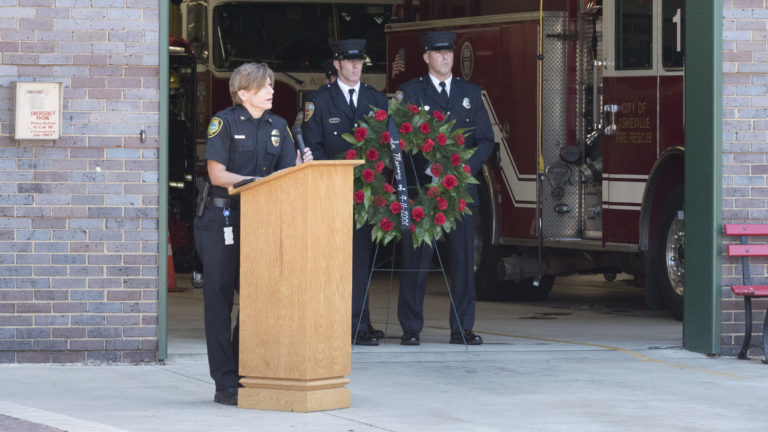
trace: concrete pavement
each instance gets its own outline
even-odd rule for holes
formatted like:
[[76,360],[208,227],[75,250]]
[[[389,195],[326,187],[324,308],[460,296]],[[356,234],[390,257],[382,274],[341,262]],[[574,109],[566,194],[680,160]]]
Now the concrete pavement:
[[[92,366],[8,365],[0,367],[0,430],[46,432],[58,430],[74,431],[350,431],[765,431],[767,419],[768,367],[757,360],[741,361],[731,358],[712,358],[681,349],[681,325],[661,312],[645,310],[636,300],[643,295],[625,281],[610,284],[591,276],[560,281],[550,302],[529,304],[479,303],[476,330],[487,342],[477,348],[448,345],[448,299],[439,289],[431,289],[427,297],[427,324],[419,347],[399,346],[399,328],[386,320],[395,299],[387,281],[378,281],[373,293],[372,312],[378,328],[387,328],[389,337],[380,347],[355,347],[352,356],[352,408],[308,414],[244,410],[212,403],[213,385],[209,379],[200,319],[194,319],[202,305],[196,293],[173,294],[169,307],[169,358],[165,365],[114,365]],[[601,297],[570,297],[574,291],[601,290]],[[29,429],[8,429],[9,420]]]

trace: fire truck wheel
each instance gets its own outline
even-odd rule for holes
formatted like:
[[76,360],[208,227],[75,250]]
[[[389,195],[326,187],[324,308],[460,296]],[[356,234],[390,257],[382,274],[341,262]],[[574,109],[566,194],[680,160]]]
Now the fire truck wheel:
[[499,276],[498,264],[504,255],[504,247],[491,245],[491,221],[490,200],[484,183],[478,186],[479,196],[479,202],[477,207],[473,209],[475,224],[474,257],[474,262],[476,293],[476,299],[482,301],[502,301],[509,300],[511,292],[508,281],[502,280]]
[[684,197],[684,189],[682,184],[673,190],[668,199],[661,216],[661,227],[655,263],[655,274],[658,280],[665,305],[676,319],[681,320],[683,316],[683,303],[685,252],[685,243],[684,220],[680,218],[680,213],[683,209]]

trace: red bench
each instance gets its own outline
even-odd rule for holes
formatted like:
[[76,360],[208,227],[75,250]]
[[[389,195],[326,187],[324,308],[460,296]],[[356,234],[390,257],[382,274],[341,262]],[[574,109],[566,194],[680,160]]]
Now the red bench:
[[[768,225],[758,224],[725,224],[725,236],[741,236],[741,244],[728,244],[728,256],[735,257],[742,257],[742,277],[743,285],[737,285],[731,286],[731,290],[735,296],[740,296],[744,297],[745,317],[745,332],[742,347],[738,355],[738,359],[748,359],[747,352],[752,347],[761,347],[751,343],[752,327],[752,313],[751,298],[768,297],[768,285],[753,285],[750,270],[750,257],[768,257],[768,244],[749,244],[750,238],[756,236],[768,236]],[[768,363],[768,355],[765,350],[768,345],[768,310],[766,310],[763,326],[763,351],[765,358],[762,363]]]

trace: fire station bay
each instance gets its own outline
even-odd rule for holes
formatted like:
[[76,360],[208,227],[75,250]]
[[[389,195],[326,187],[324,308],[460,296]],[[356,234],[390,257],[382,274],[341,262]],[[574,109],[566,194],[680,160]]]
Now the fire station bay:
[[[202,307],[206,283],[214,279],[197,254],[195,225],[200,185],[209,179],[206,147],[216,113],[233,105],[229,81],[234,69],[248,62],[264,63],[274,72],[271,114],[285,120],[287,130],[275,130],[268,145],[299,145],[295,130],[324,109],[311,96],[334,79],[332,41],[365,39],[361,82],[385,94],[391,105],[379,107],[394,124],[407,115],[422,140],[446,131],[449,146],[465,151],[459,141],[473,142],[473,127],[456,133],[437,119],[436,108],[402,97],[407,82],[428,76],[421,36],[436,31],[453,32],[451,77],[479,88],[477,95],[457,100],[455,112],[437,113],[455,121],[457,110],[487,115],[494,142],[489,158],[458,185],[478,192],[464,203],[474,219],[470,250],[449,247],[447,232],[457,223],[438,223],[434,210],[422,229],[400,236],[406,221],[420,228],[414,209],[430,198],[426,190],[403,201],[408,214],[394,214],[396,230],[357,213],[383,211],[374,198],[355,204],[353,185],[362,184],[367,155],[333,155],[283,170],[228,193],[240,202],[240,281],[233,319],[240,312],[241,354],[248,334],[264,324],[246,310],[251,303],[259,310],[302,304],[304,313],[338,322],[342,351],[356,348],[350,337],[352,291],[353,229],[367,223],[373,238],[365,292],[372,327],[381,331],[380,344],[400,344],[404,330],[398,318],[399,282],[407,266],[402,244],[428,232],[435,245],[427,276],[422,343],[448,343],[455,304],[450,254],[463,253],[473,264],[475,333],[491,343],[497,335],[516,334],[521,318],[531,318],[530,337],[543,325],[568,326],[563,317],[580,313],[611,314],[613,320],[640,316],[641,327],[670,326],[677,345],[695,352],[736,357],[745,338],[745,303],[730,287],[742,284],[742,260],[724,253],[723,245],[741,241],[723,236],[723,223],[761,224],[766,217],[765,124],[766,69],[755,50],[768,17],[728,3],[714,14],[715,39],[685,37],[702,25],[708,6],[682,0],[422,0],[308,1],[216,0],[174,0],[116,7],[91,5],[2,7],[9,17],[0,21],[0,90],[6,103],[0,104],[0,363],[156,363],[185,350],[189,341],[205,349]],[[378,188],[397,186],[397,161],[410,177],[408,162],[425,156],[424,147],[396,149],[369,138],[386,130],[367,109],[347,131],[350,147],[369,143],[387,157]],[[765,304],[754,299],[754,341],[761,338]],[[505,324],[490,333],[488,310],[500,311]],[[334,295],[307,303],[296,299],[324,290]],[[266,280],[283,296],[280,301],[261,290]],[[751,276],[765,277],[765,265],[754,261]],[[365,141],[354,139],[359,127],[369,134]],[[748,348],[749,356],[762,356],[761,348]],[[450,158],[441,167],[455,170]]]

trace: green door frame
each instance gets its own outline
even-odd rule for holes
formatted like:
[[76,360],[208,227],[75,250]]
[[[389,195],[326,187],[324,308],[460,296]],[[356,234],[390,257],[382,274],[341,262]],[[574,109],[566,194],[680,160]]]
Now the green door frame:
[[158,292],[157,308],[158,316],[158,349],[157,354],[159,362],[167,359],[167,307],[168,259],[164,258],[168,256],[168,195],[169,157],[168,124],[169,80],[169,8],[168,1],[160,0],[160,21],[159,44],[159,96],[158,161],[159,165],[158,190],[158,274],[157,282]]
[[[685,214],[698,216],[686,219],[687,267],[697,271],[686,271],[683,344],[686,349],[697,352],[719,354],[721,329],[721,269],[719,245],[722,209],[722,155],[722,0],[702,1],[688,0],[686,4],[685,115],[686,135]],[[168,263],[166,257],[168,250],[168,88],[169,66],[168,49],[169,27],[169,7],[167,1],[160,1],[159,63],[160,67],[159,88],[158,269],[158,361],[167,359],[167,287]]]
[[722,213],[722,85],[722,0],[701,1],[687,0],[685,8],[685,142],[685,214],[686,262],[686,269],[683,329],[683,345],[685,349],[708,354],[719,354],[721,350],[721,282],[720,239]]

